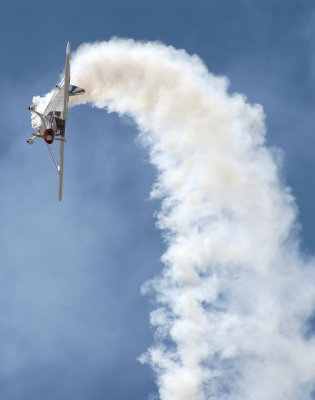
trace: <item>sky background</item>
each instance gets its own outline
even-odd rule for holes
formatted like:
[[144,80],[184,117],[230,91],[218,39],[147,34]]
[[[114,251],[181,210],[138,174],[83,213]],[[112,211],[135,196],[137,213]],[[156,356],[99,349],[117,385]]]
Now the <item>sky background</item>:
[[260,0],[155,0],[77,1],[1,0],[0,25],[1,62],[0,67],[1,100],[0,119],[0,257],[0,398],[8,400],[26,399],[131,399],[144,400],[157,394],[153,371],[136,360],[153,343],[153,332],[149,325],[149,313],[153,308],[153,299],[140,294],[141,285],[162,270],[160,259],[164,248],[160,233],[155,227],[154,215],[160,203],[148,199],[155,175],[146,152],[137,141],[137,131],[131,120],[84,105],[71,109],[68,117],[63,202],[57,202],[58,178],[45,145],[40,142],[28,147],[25,142],[32,132],[28,108],[34,95],[43,95],[54,86],[64,65],[65,49],[68,39],[74,51],[81,43],[107,40],[113,36],[158,41],[199,55],[211,72],[229,77],[231,92],[243,92],[251,103],[261,103],[265,109],[268,145],[282,148],[283,167],[280,173],[284,182],[291,187],[299,209],[301,246],[305,254],[315,254],[313,205],[315,201],[314,179],[315,121],[315,5],[313,1],[293,0],[278,1]]

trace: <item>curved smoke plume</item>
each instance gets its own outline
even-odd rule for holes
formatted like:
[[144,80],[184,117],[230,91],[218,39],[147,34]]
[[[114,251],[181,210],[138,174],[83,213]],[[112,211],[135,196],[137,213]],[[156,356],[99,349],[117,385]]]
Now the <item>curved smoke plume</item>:
[[156,372],[161,400],[201,400],[205,399],[254,400],[291,400],[311,398],[315,374],[315,345],[313,335],[307,335],[305,323],[313,311],[315,298],[314,267],[299,255],[298,244],[293,232],[296,215],[296,206],[288,188],[284,187],[279,178],[276,157],[265,145],[264,114],[261,105],[249,105],[243,95],[228,93],[227,78],[212,75],[199,58],[159,43],[144,43],[115,39],[108,42],[81,45],[73,57],[71,74],[73,83],[86,89],[86,96],[73,98],[76,103],[87,102],[110,111],[132,116],[138,125],[142,141],[148,147],[151,161],[159,173],[151,196],[162,198],[162,204],[157,223],[167,242],[167,250],[162,259],[165,266],[160,276],[145,284],[143,291],[154,291],[158,306],[150,315],[156,334],[155,344],[139,359],[143,362],[149,362]]

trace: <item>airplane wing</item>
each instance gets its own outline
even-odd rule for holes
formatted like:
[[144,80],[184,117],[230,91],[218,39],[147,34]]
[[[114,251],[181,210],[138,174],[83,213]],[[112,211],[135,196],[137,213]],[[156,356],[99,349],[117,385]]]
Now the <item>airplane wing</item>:
[[[70,74],[70,45],[68,41],[66,52],[66,60],[64,80],[63,91],[63,107],[62,118],[64,122],[63,127],[61,131],[61,135],[63,139],[65,138],[65,128],[68,109],[69,97]],[[59,193],[58,197],[60,202],[62,199],[62,195],[63,175],[64,153],[64,140],[62,141],[60,141],[60,163],[58,171],[59,173]]]

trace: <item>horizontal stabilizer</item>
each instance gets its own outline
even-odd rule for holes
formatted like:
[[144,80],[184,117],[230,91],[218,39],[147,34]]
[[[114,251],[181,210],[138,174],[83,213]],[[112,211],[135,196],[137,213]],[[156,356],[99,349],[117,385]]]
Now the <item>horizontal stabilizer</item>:
[[73,96],[83,94],[85,93],[85,89],[79,87],[74,85],[69,85],[69,96]]

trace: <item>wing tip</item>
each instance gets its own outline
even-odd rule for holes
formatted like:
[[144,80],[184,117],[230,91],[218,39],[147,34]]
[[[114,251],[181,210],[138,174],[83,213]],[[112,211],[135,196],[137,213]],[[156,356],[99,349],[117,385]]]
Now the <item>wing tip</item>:
[[68,41],[66,49],[66,54],[69,55],[70,53],[70,45],[69,41]]

